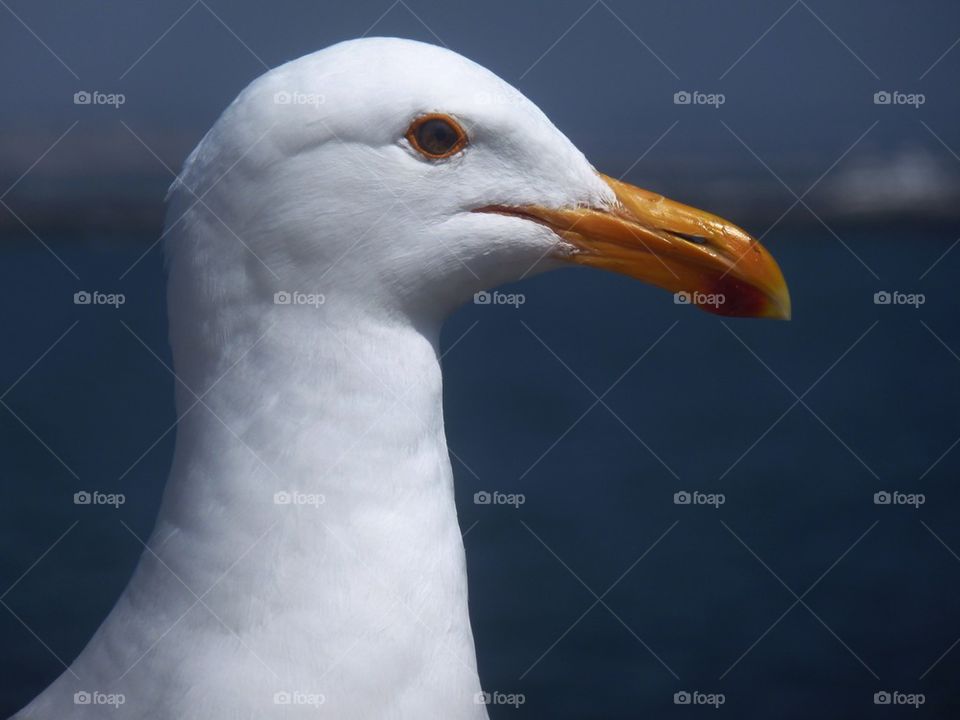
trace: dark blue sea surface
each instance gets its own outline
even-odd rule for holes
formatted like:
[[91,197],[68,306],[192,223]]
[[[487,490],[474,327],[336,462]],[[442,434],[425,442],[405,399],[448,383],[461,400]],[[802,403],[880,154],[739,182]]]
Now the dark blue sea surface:
[[[621,277],[585,270],[556,271],[500,290],[524,295],[523,305],[468,305],[452,317],[444,331],[445,413],[470,571],[471,608],[483,685],[490,692],[523,694],[522,706],[490,705],[493,718],[782,717],[960,717],[960,606],[960,486],[960,290],[960,248],[940,258],[957,238],[957,227],[903,223],[844,225],[781,226],[765,239],[789,279],[795,316],[791,323],[720,319],[674,303],[669,295]],[[4,340],[0,365],[0,536],[0,717],[17,710],[56,677],[81,649],[122,591],[142,549],[128,527],[144,538],[152,526],[173,450],[173,377],[137,337],[168,363],[162,259],[156,247],[119,281],[153,239],[66,237],[46,239],[79,280],[30,237],[5,247],[0,265],[0,315]],[[122,508],[75,506],[73,492],[90,487],[127,496]],[[73,305],[75,291],[123,292],[127,301],[119,309]],[[924,693],[922,707],[875,707],[874,694],[881,692]],[[923,293],[922,306],[874,304],[875,292]],[[474,502],[481,492],[523,497],[523,505]],[[719,692],[724,701],[718,710],[693,704]],[[715,504],[674,503],[682,491]],[[903,493],[888,505],[874,502],[880,492]],[[692,705],[675,704],[675,693],[691,692]],[[920,492],[920,507],[895,503]],[[76,520],[77,524],[47,555],[40,557]]]

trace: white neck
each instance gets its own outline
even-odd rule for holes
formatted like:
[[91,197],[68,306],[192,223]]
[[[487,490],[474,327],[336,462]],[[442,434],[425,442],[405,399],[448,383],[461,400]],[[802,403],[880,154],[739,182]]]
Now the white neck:
[[[310,694],[324,696],[320,717],[486,719],[485,708],[474,701],[479,685],[468,613],[465,556],[454,503],[453,480],[444,438],[436,327],[425,332],[397,319],[338,307],[333,297],[322,308],[267,305],[230,316],[246,320],[180,333],[176,323],[200,326],[195,318],[172,318],[176,367],[187,386],[177,388],[177,451],[159,518],[147,552],[118,605],[73,667],[85,684],[126,693],[125,717],[140,717],[163,706],[173,718],[265,718],[292,711],[275,705],[275,692],[290,692],[294,702],[311,702]],[[276,504],[277,493],[295,494],[290,504]],[[305,716],[318,717],[315,706],[300,707]]]

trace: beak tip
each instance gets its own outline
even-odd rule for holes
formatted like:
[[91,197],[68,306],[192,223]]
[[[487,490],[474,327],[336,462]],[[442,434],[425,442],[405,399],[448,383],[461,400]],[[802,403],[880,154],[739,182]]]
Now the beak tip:
[[785,284],[778,288],[776,294],[770,300],[769,314],[765,316],[777,320],[790,321],[792,318],[792,307],[791,300],[787,286]]
[[766,318],[781,321],[786,321],[788,322],[792,320],[792,314],[790,309],[775,308],[770,314],[765,316]]
[[772,317],[779,320],[790,321],[792,318],[792,302],[788,286],[779,267],[771,257],[771,262],[776,268],[778,280],[775,284],[772,300],[777,311]]
[[770,258],[769,263],[765,263],[766,277],[760,276],[750,282],[729,274],[709,284],[707,293],[699,293],[703,298],[714,299],[714,304],[701,304],[700,308],[711,313],[732,317],[786,320],[792,319],[792,305],[788,287],[778,267]]

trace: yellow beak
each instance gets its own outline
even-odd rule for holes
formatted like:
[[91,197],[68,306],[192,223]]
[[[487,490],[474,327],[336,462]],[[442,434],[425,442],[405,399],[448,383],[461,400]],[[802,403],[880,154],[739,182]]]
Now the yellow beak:
[[722,218],[601,174],[620,202],[613,208],[582,207],[554,209],[537,206],[488,208],[494,211],[522,216],[548,226],[567,243],[558,245],[555,255],[572,263],[605,269],[628,275],[675,293],[675,302],[696,305],[706,311],[722,315],[789,319],[792,313],[789,292],[778,264],[759,242],[743,230]]

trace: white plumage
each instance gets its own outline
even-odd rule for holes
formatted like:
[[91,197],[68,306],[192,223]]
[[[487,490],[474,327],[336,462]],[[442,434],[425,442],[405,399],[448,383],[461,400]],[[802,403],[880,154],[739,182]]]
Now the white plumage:
[[[443,428],[437,340],[444,316],[479,289],[520,277],[558,240],[548,228],[518,218],[469,212],[480,205],[531,203],[562,205],[613,201],[613,194],[576,149],[535,106],[496,76],[452,52],[407,40],[367,39],[337,45],[270,71],[246,88],[197,147],[171,191],[168,220],[169,306],[179,416],[175,461],[154,532],[128,589],[72,667],[20,714],[21,718],[103,718],[104,707],[74,704],[75,692],[123,693],[124,703],[110,716],[169,720],[310,717],[484,719],[468,612],[465,561]],[[423,160],[402,137],[413,116],[435,110],[455,115],[471,132],[470,152],[436,164]],[[323,295],[303,304],[276,304],[276,292]],[[275,493],[296,493],[303,504],[276,504]]]
[[[468,613],[466,567],[444,434],[438,340],[444,318],[477,291],[568,262],[613,269],[697,298],[723,298],[704,307],[721,314],[789,317],[789,296],[776,262],[748,234],[721,219],[601,175],[535,105],[490,72],[448,50],[400,39],[367,39],[343,43],[274,69],[245,88],[192,153],[171,192],[166,234],[169,312],[180,418],[174,463],[150,545],[118,603],[70,669],[16,717],[46,720],[104,717],[103,698],[124,698],[112,716],[132,720],[230,720],[286,718],[479,720],[485,718]],[[468,145],[447,157],[425,155],[412,128],[435,113],[462,127]]]

